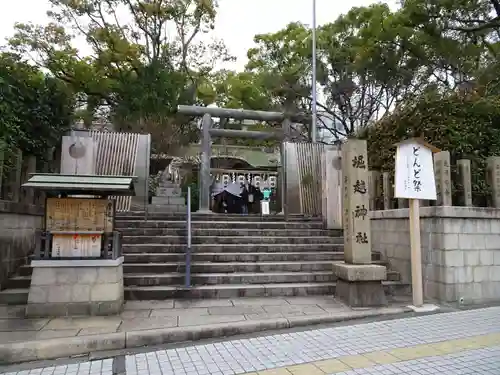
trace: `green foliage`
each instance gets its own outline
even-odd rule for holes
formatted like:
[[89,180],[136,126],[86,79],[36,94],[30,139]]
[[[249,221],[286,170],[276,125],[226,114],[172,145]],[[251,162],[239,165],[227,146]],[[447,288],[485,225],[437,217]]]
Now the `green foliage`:
[[199,208],[199,185],[198,174],[193,171],[184,178],[182,182],[181,189],[183,195],[187,206],[188,194],[188,187],[192,188],[190,189],[191,206],[191,212],[196,212]]
[[0,58],[0,142],[4,151],[7,155],[7,160],[19,149],[25,154],[36,156],[43,159],[47,156],[47,149],[58,144],[60,138],[70,127],[73,117],[74,102],[72,92],[61,81],[45,75],[38,69],[30,65],[15,54],[1,53]]
[[[500,97],[483,97],[476,95],[464,97],[453,94],[442,95],[436,92],[429,92],[403,108],[393,113],[372,127],[360,132],[359,137],[368,140],[368,151],[370,168],[394,172],[395,143],[408,138],[423,136],[436,147],[450,152],[453,167],[457,159],[471,159],[472,169],[473,193],[474,203],[480,205],[486,205],[485,199],[489,192],[485,184],[485,161],[487,157],[500,155]],[[454,177],[455,186],[458,183]]]
[[[51,0],[52,9],[49,13],[52,22],[47,25],[17,24],[15,33],[9,44],[16,51],[34,56],[36,63],[46,68],[56,77],[71,85],[75,92],[83,94],[87,109],[79,112],[88,127],[99,114],[98,109],[103,105],[107,106],[110,118],[119,130],[152,133],[153,151],[165,152],[195,140],[197,131],[192,119],[177,115],[175,111],[178,104],[209,104],[204,91],[206,81],[215,63],[232,59],[228,54],[223,43],[217,40],[210,43],[203,42],[197,37],[213,29],[217,6],[217,0],[203,0],[194,2],[190,0]],[[85,38],[92,52],[85,57],[72,45],[75,37]]]

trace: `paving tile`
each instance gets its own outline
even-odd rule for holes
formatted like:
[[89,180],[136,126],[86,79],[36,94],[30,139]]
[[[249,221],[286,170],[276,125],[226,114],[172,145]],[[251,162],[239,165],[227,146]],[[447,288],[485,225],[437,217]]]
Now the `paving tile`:
[[118,328],[113,325],[109,326],[111,327],[95,327],[83,328],[78,332],[78,336],[95,335],[111,333],[117,332]]
[[249,306],[241,305],[243,306],[231,307],[209,307],[208,310],[211,315],[237,315],[254,314],[265,313],[264,309],[260,306]]
[[[184,375],[189,374],[208,375],[221,374],[225,375],[249,372],[280,375],[290,375],[303,373],[309,375],[315,371],[327,374],[358,375],[392,375],[407,374],[424,375],[437,374],[442,375],[451,374],[497,375],[500,362],[500,307],[407,318],[294,332],[288,331],[282,333],[187,346],[176,347],[125,356],[127,375]],[[112,368],[104,368],[104,362],[82,362],[76,370],[59,366],[36,369],[31,373],[17,373],[12,375],[112,375]],[[242,315],[182,317],[184,324],[204,324],[221,323],[221,317],[227,322],[246,318]],[[34,331],[21,331],[17,333],[35,334]],[[158,317],[157,322],[170,317]]]
[[39,331],[36,336],[36,339],[40,339],[38,340],[44,339],[57,338],[70,337],[77,336],[77,335],[79,331],[78,329],[64,330],[44,330],[46,329]]
[[310,297],[287,297],[286,300],[289,304],[294,305],[313,305],[336,306],[343,306],[331,296],[312,296]]
[[165,317],[172,316],[170,317],[183,316],[203,316],[210,315],[208,309],[209,308],[191,308],[187,309],[177,308],[171,309],[155,309],[151,311],[150,317]]
[[299,365],[287,367],[287,370],[293,375],[324,375],[324,372],[317,367],[312,364],[302,364],[304,365]]
[[121,324],[122,320],[120,317],[111,316],[113,317],[87,317],[65,318],[55,318],[49,321],[44,327],[44,329],[51,330],[74,329],[80,328],[101,327],[108,327],[113,326],[116,328]]
[[151,317],[149,318],[141,318],[124,320],[119,327],[120,332],[126,331],[145,330],[153,329],[158,328],[167,328],[176,327],[178,322],[178,317]]
[[435,355],[437,353],[436,349],[429,345],[422,345],[414,347],[397,349],[390,351],[387,353],[401,360],[410,360],[427,357]]
[[209,299],[203,300],[192,300],[188,301],[184,300],[175,300],[174,305],[175,308],[201,308],[216,307],[220,307],[233,306],[233,303],[231,299]]
[[475,339],[475,341],[476,341],[482,345],[486,346],[495,345],[500,345],[500,333],[494,333],[490,334],[484,335]]
[[167,300],[159,301],[153,300],[151,301],[126,301],[124,305],[124,310],[142,310],[161,309],[174,308],[174,300]]
[[374,362],[378,364],[388,364],[398,362],[400,359],[386,352],[379,351],[377,352],[373,352],[364,354],[364,358],[365,357]]
[[291,374],[287,369],[283,368],[278,368],[280,369],[272,369],[258,372],[258,375],[291,375]]
[[273,319],[284,318],[285,316],[284,314],[280,313],[267,313],[263,312],[265,313],[253,314],[245,314],[246,319],[249,320],[260,320]]
[[268,306],[263,306],[264,311],[268,313],[281,313],[291,315],[304,315],[304,311],[311,311],[316,310],[316,311],[324,313],[324,310],[320,309],[317,305],[284,305],[272,306],[266,305]]
[[246,320],[244,315],[210,315],[206,316],[179,316],[178,321],[179,327],[185,326],[204,325],[209,324],[226,323]]
[[66,337],[72,337],[77,335],[79,331],[77,328],[72,330],[52,330],[30,331],[23,331],[11,332],[7,335],[0,334],[0,344],[3,344],[11,342],[18,342],[36,340],[40,340],[53,338]]
[[337,359],[328,359],[330,360],[325,360],[317,362],[314,363],[314,365],[327,374],[333,374],[333,373],[345,371],[351,369],[349,366]]
[[0,332],[4,332],[27,331],[33,331],[40,330],[49,323],[49,319],[0,319]]
[[[152,310],[146,309],[142,309],[144,310],[125,310],[120,314],[120,318],[125,319],[146,318],[150,316]],[[173,310],[171,309],[167,309],[168,311]]]
[[374,362],[367,358],[362,355],[354,355],[350,356],[347,356],[343,357],[342,356],[340,360],[347,365],[354,369],[361,368],[370,367],[375,365],[375,362]]
[[[230,300],[234,306],[262,306],[271,304],[274,305],[288,305],[289,303],[286,297],[274,297],[271,299],[268,297],[255,297],[253,298],[238,298]],[[269,302],[272,301],[272,303]]]

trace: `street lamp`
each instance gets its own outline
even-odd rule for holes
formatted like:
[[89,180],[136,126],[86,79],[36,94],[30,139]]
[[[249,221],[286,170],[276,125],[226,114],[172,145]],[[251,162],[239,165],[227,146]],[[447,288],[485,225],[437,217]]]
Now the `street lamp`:
[[312,112],[311,135],[311,140],[314,144],[317,140],[317,103],[316,80],[316,0],[312,0],[313,13],[312,18]]

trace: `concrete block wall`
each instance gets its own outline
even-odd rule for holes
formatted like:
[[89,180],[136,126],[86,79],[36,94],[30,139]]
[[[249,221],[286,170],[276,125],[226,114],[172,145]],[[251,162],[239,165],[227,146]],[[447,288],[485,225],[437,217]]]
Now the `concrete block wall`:
[[[89,315],[109,315],[119,313],[122,308],[124,299],[122,259],[117,261],[105,260],[100,261],[36,261],[32,262],[33,271],[29,293],[26,315],[41,317],[48,316]],[[96,262],[109,263],[105,266],[91,265]],[[70,266],[70,262],[74,264],[78,262],[79,266]],[[88,262],[88,265],[83,265],[84,262]],[[50,266],[51,262],[55,266]]]
[[43,211],[40,207],[7,201],[0,201],[0,289],[4,288],[8,279],[22,264],[26,263],[29,255],[34,252],[35,244],[35,231],[43,226]]
[[[444,302],[457,302],[462,299],[464,303],[483,303],[500,301],[500,209],[490,208],[456,207],[421,207],[421,235],[424,296]],[[384,258],[389,261],[390,269],[400,272],[403,282],[411,282],[411,260],[408,209],[377,211],[371,212],[372,250],[381,252]]]

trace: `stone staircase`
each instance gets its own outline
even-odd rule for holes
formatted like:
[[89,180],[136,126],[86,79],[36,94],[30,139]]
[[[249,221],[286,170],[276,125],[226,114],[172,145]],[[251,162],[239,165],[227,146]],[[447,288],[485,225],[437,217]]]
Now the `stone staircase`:
[[[131,300],[156,300],[185,297],[196,298],[214,298],[321,295],[334,294],[336,280],[332,270],[332,262],[344,260],[342,231],[324,229],[321,221],[309,218],[292,217],[285,221],[283,216],[193,215],[192,228],[192,287],[188,292],[183,288],[185,272],[186,228],[185,215],[170,213],[152,213],[145,222],[142,213],[127,213],[117,218],[116,224],[123,236],[125,298]],[[27,265],[21,267],[18,274],[9,280],[7,289],[0,292],[0,303],[19,304],[26,303],[30,283],[31,267]],[[389,270],[387,279],[384,283],[388,295],[407,293],[408,286],[400,283],[398,273]],[[383,264],[378,254],[374,253],[372,258],[375,263]]]

